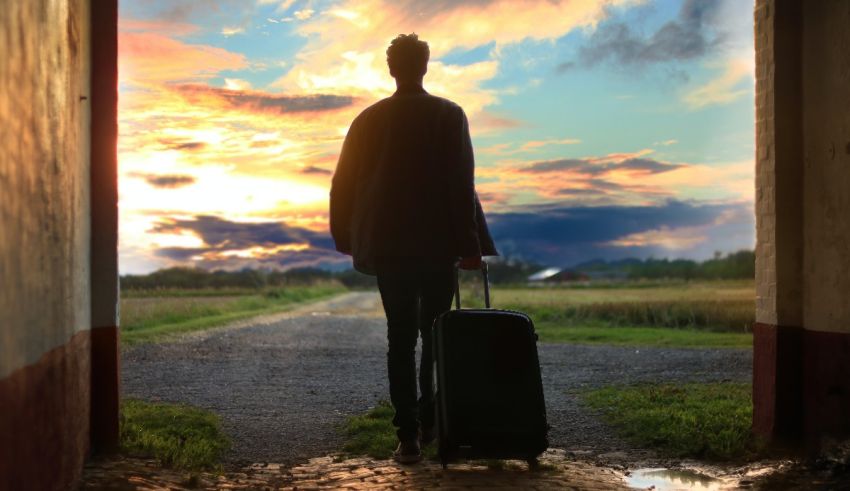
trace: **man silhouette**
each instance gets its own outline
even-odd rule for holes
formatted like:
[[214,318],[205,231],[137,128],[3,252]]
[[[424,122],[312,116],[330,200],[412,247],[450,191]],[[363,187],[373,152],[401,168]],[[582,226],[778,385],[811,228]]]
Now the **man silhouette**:
[[[454,289],[454,268],[456,264],[465,269],[480,268],[482,255],[497,255],[474,186],[474,160],[467,119],[461,107],[451,101],[428,94],[422,87],[430,52],[427,43],[411,35],[400,35],[392,41],[386,52],[390,74],[395,78],[397,89],[394,94],[365,109],[352,123],[344,142],[330,191],[330,229],[338,251],[352,255],[354,267],[363,273],[376,275],[388,326],[388,371],[391,401],[395,410],[394,423],[400,443],[393,457],[402,464],[421,461],[420,446],[433,441],[435,434],[433,384],[432,325],[436,317],[450,308]],[[419,334],[422,338],[418,403],[415,349]]]

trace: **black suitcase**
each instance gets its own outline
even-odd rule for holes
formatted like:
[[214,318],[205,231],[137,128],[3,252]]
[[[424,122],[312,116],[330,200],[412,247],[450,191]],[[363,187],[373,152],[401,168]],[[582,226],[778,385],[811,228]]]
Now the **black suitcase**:
[[450,461],[460,458],[485,459],[520,459],[528,461],[530,466],[536,466],[538,456],[548,448],[548,428],[536,342],[537,338],[531,318],[520,312],[490,309],[488,268],[484,262],[482,269],[485,286],[485,309],[461,309],[457,270],[455,280],[456,309],[437,316],[434,327],[434,350],[437,382],[436,405],[439,456],[444,469]]

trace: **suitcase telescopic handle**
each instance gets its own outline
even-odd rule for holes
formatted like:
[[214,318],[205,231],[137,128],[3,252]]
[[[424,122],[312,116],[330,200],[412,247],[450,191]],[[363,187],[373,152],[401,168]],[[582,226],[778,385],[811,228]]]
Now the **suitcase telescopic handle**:
[[[485,305],[487,309],[491,308],[490,297],[489,272],[487,263],[482,260],[480,270],[482,273],[484,284]],[[454,270],[455,294],[455,304],[457,310],[461,308],[459,277],[459,262],[455,264]]]

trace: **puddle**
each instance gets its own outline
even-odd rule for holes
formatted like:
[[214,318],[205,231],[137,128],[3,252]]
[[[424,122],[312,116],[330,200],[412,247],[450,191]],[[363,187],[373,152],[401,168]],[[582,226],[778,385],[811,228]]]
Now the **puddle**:
[[625,479],[630,487],[638,489],[652,489],[656,491],[695,490],[713,491],[727,489],[722,481],[692,471],[682,470],[674,470],[660,468],[640,469],[633,471],[630,476]]

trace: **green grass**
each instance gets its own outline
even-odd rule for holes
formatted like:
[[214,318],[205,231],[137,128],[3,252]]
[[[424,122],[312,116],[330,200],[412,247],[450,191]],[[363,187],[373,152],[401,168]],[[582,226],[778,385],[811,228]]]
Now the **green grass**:
[[[392,423],[394,411],[389,402],[382,401],[376,407],[371,409],[364,414],[349,417],[343,427],[343,432],[346,438],[342,451],[349,456],[367,456],[377,459],[390,459],[398,443],[395,428]],[[424,457],[432,459],[436,457],[436,444],[431,444],[423,450]]]
[[588,392],[582,395],[589,407],[602,411],[603,417],[619,431],[623,437],[641,446],[657,449],[666,456],[721,460],[752,458],[760,450],[750,431],[752,413],[751,388],[749,384],[726,383],[665,385],[641,385],[630,387],[609,387]]
[[[596,287],[586,285],[580,288],[565,286],[513,288],[495,287],[491,292],[493,307],[526,312],[534,321],[543,342],[557,342],[676,347],[749,347],[752,343],[751,327],[755,319],[754,285],[752,281],[710,281],[643,284],[639,282],[621,284],[617,287],[607,284]],[[479,307],[483,305],[483,295],[481,287],[473,282],[463,292],[464,307]]]
[[556,343],[597,344],[628,346],[644,346],[690,348],[747,348],[752,346],[752,335],[745,333],[709,332],[692,329],[678,329],[647,327],[613,327],[596,322],[597,325],[571,326],[550,322],[542,322],[535,325],[540,341]]
[[366,414],[349,417],[345,424],[343,429],[346,439],[343,450],[347,455],[364,455],[379,459],[386,459],[390,458],[398,442],[392,420],[394,413],[392,406],[388,402],[382,401],[377,407],[370,409]]
[[256,295],[261,291],[256,288],[194,288],[190,289],[170,288],[160,288],[156,289],[122,289],[121,294],[121,298],[153,298],[176,297],[223,297],[252,296]]
[[229,441],[221,430],[218,417],[210,412],[184,405],[151,403],[130,399],[123,402],[120,432],[122,452],[134,456],[157,459],[162,465],[189,470],[200,470],[219,469],[221,456],[229,447]]
[[312,287],[296,287],[259,292],[255,291],[250,295],[214,296],[205,295],[137,296],[126,297],[121,299],[121,338],[123,343],[128,344],[159,341],[174,335],[222,325],[241,319],[285,310],[300,303],[326,298],[345,291],[343,287],[335,285]]

